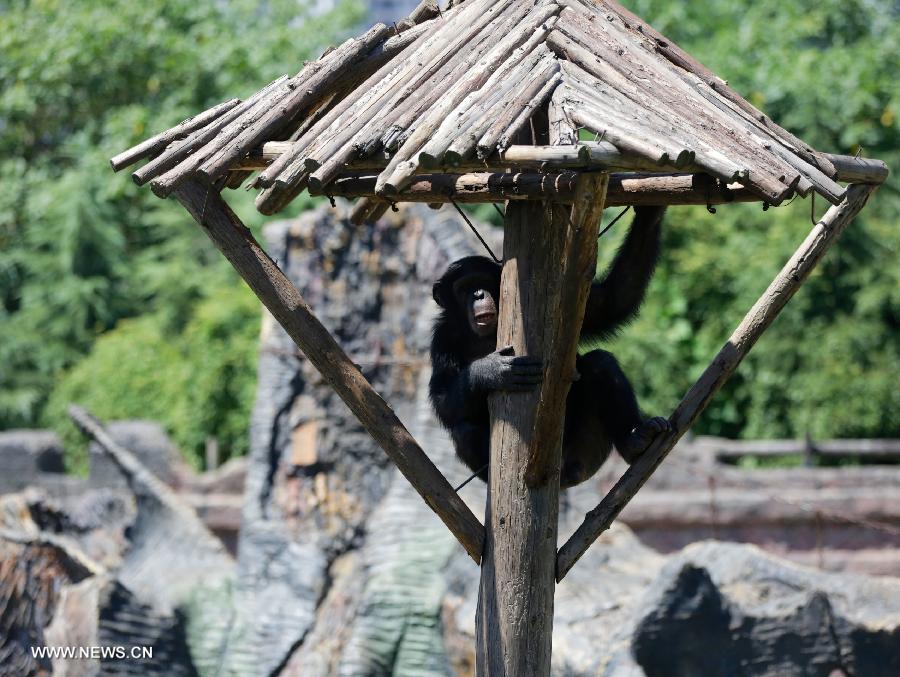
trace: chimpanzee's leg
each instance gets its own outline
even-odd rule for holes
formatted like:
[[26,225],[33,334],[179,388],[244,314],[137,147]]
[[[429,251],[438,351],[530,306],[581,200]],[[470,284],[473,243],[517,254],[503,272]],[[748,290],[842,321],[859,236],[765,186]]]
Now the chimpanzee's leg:
[[593,410],[599,418],[609,438],[625,460],[631,463],[645,450],[659,433],[669,429],[670,425],[665,418],[656,417],[643,420],[633,389],[614,356],[607,351],[596,350],[578,358],[577,367],[581,380],[579,390],[592,392]]
[[484,425],[477,425],[467,422],[459,423],[452,428],[451,435],[458,456],[473,473],[477,472],[477,476],[484,481],[488,482],[488,465],[490,457],[490,433],[489,422],[485,421]]

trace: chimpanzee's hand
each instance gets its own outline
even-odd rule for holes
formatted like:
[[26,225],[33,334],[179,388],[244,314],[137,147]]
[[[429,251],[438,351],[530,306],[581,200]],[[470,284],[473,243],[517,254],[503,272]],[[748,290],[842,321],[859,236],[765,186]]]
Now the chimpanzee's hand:
[[513,346],[507,346],[484,357],[474,361],[469,366],[469,374],[472,385],[476,388],[484,390],[524,391],[530,390],[541,383],[543,374],[543,364],[541,360],[525,356],[515,356]]

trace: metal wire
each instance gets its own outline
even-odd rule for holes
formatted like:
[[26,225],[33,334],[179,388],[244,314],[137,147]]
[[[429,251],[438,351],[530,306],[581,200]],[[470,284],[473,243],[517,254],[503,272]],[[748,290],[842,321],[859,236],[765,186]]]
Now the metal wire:
[[462,483],[457,487],[453,490],[457,493],[464,487],[469,483],[483,471],[489,467],[489,464],[486,464],[476,471]]
[[459,206],[453,198],[451,193],[448,197],[451,203],[464,220],[469,227],[479,240],[493,260],[498,264],[502,264],[502,260],[496,256],[465,213]]
[[630,205],[624,208],[597,236],[598,240],[616,224],[616,222],[620,220],[630,208]]

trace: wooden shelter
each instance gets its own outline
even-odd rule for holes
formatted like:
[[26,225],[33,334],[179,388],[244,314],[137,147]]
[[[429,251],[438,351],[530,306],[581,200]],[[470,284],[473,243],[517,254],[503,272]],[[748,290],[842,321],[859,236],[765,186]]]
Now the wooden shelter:
[[[305,65],[296,75],[275,80],[245,100],[233,99],[207,110],[111,159],[115,171],[148,158],[132,175],[136,183],[182,203],[483,570],[478,615],[478,664],[481,675],[549,675],[554,585],[608,525],[668,453],[888,172],[883,162],[820,153],[775,124],[684,51],[612,0],[468,0],[441,11],[433,0],[424,0],[408,18],[390,26],[379,24]],[[245,185],[258,191],[256,206],[264,214],[276,213],[306,189],[312,194],[357,198],[353,220],[376,219],[394,202],[506,202],[505,244],[498,341],[545,360],[545,378],[539,392],[492,395],[492,467],[485,529],[311,311],[298,292],[224,202],[221,190]],[[590,278],[595,266],[598,223],[605,206],[647,204],[671,205],[758,201],[771,206],[815,191],[832,205],[671,416],[674,431],[658,438],[557,553],[557,510],[562,419]]]

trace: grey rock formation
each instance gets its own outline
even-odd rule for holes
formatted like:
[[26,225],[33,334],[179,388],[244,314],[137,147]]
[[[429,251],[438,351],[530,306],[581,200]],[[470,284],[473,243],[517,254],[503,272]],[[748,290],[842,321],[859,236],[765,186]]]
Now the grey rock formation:
[[733,675],[846,675],[887,676],[900,674],[900,579],[829,574],[788,564],[751,546],[706,542],[694,544],[669,559],[633,616],[638,621],[631,631],[632,656],[648,677],[672,675],[723,677]]
[[[106,428],[113,439],[136,456],[155,476],[167,484],[172,484],[175,480],[179,468],[184,463],[179,452],[161,425],[155,421],[134,420],[110,421]],[[126,483],[122,474],[108,455],[101,450],[95,442],[90,447],[89,480],[93,487],[124,487]]]
[[59,474],[64,472],[63,448],[57,435],[53,432],[41,430],[11,430],[0,432],[0,467],[3,471],[0,475],[0,493],[15,492],[37,483],[42,474]]

